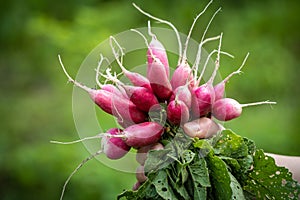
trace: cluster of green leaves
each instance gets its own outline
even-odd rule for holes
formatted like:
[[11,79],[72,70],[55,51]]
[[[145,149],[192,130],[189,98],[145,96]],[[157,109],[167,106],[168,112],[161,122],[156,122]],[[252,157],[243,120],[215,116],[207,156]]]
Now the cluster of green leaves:
[[132,200],[149,199],[175,200],[176,199],[237,199],[241,200],[246,199],[297,199],[300,194],[300,186],[296,181],[292,179],[291,173],[285,168],[276,166],[273,158],[266,156],[262,150],[256,148],[254,142],[246,138],[241,137],[230,130],[225,130],[213,138],[206,140],[192,139],[188,137],[179,129],[174,138],[170,137],[170,140],[162,140],[166,145],[164,150],[150,151],[145,164],[145,170],[149,179],[136,191],[125,191],[117,197],[120,199],[128,199]]

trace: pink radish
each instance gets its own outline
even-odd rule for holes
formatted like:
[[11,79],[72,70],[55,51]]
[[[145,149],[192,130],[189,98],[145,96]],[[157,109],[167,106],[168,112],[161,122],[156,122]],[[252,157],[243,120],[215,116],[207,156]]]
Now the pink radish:
[[[211,111],[211,107],[215,100],[215,94],[214,90],[213,85],[212,85],[218,69],[219,69],[220,51],[222,38],[222,34],[221,32],[217,59],[216,61],[215,68],[208,82],[192,90],[192,112],[194,117],[199,117],[207,114]],[[205,67],[204,67],[199,78],[198,83],[201,80]],[[209,56],[208,58],[212,55],[213,51]]]
[[164,146],[160,143],[154,143],[156,144],[146,146],[139,148],[136,154],[136,158],[137,162],[141,165],[144,165],[147,158],[148,152],[151,150],[160,150],[164,149]]
[[[125,144],[124,140],[120,138],[116,138],[112,137],[104,136],[101,141],[103,152],[108,158],[113,159],[118,159],[122,158],[125,154],[127,154],[131,147]],[[107,131],[108,134],[109,132],[112,136],[114,135],[118,135],[122,133],[122,130],[117,128],[112,128]]]
[[193,22],[191,26],[187,37],[184,45],[183,54],[181,58],[180,56],[178,63],[180,63],[177,67],[173,74],[171,81],[171,84],[174,91],[177,87],[185,85],[188,82],[186,81],[190,81],[190,84],[192,84],[192,88],[193,88],[194,78],[192,74],[192,70],[187,61],[187,50],[190,37],[195,24],[198,19],[206,10],[212,2],[213,1],[210,1],[203,10],[202,12],[197,15]]
[[214,135],[219,131],[223,130],[224,128],[220,125],[215,122],[211,119],[209,118],[203,117],[198,119],[185,123],[183,127],[185,133],[189,136],[193,138],[197,137],[201,139],[206,138],[208,138]]
[[[169,98],[172,94],[172,87],[169,80],[168,76],[169,72],[169,67],[166,69],[162,62],[157,58],[155,57],[157,56],[152,55],[151,63],[152,64],[148,63],[147,72],[147,77],[150,82],[151,86],[152,89],[154,93],[160,101],[165,101],[169,99]],[[146,46],[150,47],[149,46],[147,40],[144,35],[140,32],[134,29],[130,30],[133,31],[139,34],[144,39]],[[151,48],[149,48],[147,52],[151,54],[152,52]],[[153,35],[150,31],[150,27],[149,30],[149,35]]]
[[151,65],[151,69],[150,67],[147,79],[148,78],[151,84],[152,89],[154,93],[158,98],[161,101],[165,101],[169,100],[169,99],[172,94],[172,87],[170,83],[166,73],[162,64],[159,60],[155,59],[153,63]]
[[107,74],[108,75],[103,75],[103,76],[119,85],[120,88],[124,88],[131,102],[133,102],[137,107],[139,109],[143,111],[148,112],[150,108],[159,103],[153,92],[144,87],[132,86],[126,85],[115,77],[111,75],[110,71],[108,69]]
[[142,87],[128,86],[124,86],[131,101],[141,110],[147,112],[151,109],[150,108],[159,103],[157,99],[153,93],[146,88]]
[[240,74],[242,71],[241,70],[245,63],[249,55],[249,53],[248,53],[245,58],[242,64],[239,68],[239,69],[235,71],[230,74],[223,80],[221,82],[214,86],[215,96],[215,101],[219,100],[219,99],[223,98],[225,91],[225,85],[233,75],[238,74]]
[[178,65],[174,72],[172,76],[171,83],[173,90],[177,89],[179,86],[183,86],[184,85],[188,82],[193,83],[194,77],[193,79],[192,71],[190,67],[187,62],[183,62],[185,63]]
[[137,148],[153,144],[159,141],[160,138],[164,131],[164,128],[159,123],[155,122],[143,122],[145,123],[136,124],[128,127],[123,131],[125,143],[129,146]]
[[188,108],[183,101],[177,100],[175,99],[168,104],[167,109],[167,118],[170,123],[174,125],[179,125],[183,123],[186,123],[189,119],[189,110]]
[[152,91],[152,89],[149,81],[147,78],[140,74],[135,72],[132,72],[128,70],[124,67],[122,63],[118,58],[117,52],[115,50],[112,43],[114,40],[114,42],[119,48],[122,54],[124,54],[121,47],[120,46],[116,40],[112,35],[110,38],[110,45],[111,47],[116,60],[119,66],[125,75],[130,81],[134,86],[144,87],[151,91]]
[[65,69],[61,60],[60,56],[59,55],[59,60],[63,70],[70,82],[71,82],[78,87],[88,92],[92,100],[104,111],[108,113],[113,115],[119,119],[129,121],[131,121],[135,123],[140,123],[146,121],[147,117],[145,113],[141,111],[129,100],[125,98],[119,97],[113,98],[114,94],[105,90],[97,90],[89,88],[88,87],[83,85],[72,79]]
[[242,112],[242,108],[245,107],[257,105],[266,104],[276,104],[276,102],[271,102],[267,101],[252,103],[245,104],[241,104],[235,100],[231,98],[224,98],[218,100],[213,104],[213,108],[212,113],[215,118],[222,121],[227,121],[231,120],[240,116]]
[[192,98],[191,93],[187,85],[182,85],[184,86],[180,86],[175,89],[169,101],[171,102],[171,101],[176,99],[184,102],[188,108],[191,108]]
[[137,182],[133,185],[132,190],[134,191],[138,190],[141,185],[141,183],[139,182]]
[[164,67],[167,77],[169,77],[169,65],[167,56],[166,51],[163,45],[159,42],[154,34],[150,36],[152,36],[152,39],[149,45],[147,53],[147,64],[148,62],[147,74],[149,74],[149,70],[150,70],[155,58],[160,60]]
[[136,178],[138,182],[142,183],[146,181],[148,179],[146,175],[145,177],[144,166],[141,165],[137,167],[136,172]]

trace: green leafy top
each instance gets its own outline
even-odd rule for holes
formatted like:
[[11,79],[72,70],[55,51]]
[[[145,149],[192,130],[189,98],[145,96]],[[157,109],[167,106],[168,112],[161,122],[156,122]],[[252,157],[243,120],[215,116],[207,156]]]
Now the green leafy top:
[[300,192],[300,184],[293,180],[291,174],[286,168],[276,166],[273,158],[265,155],[263,151],[256,148],[254,142],[246,138],[241,137],[230,130],[224,130],[213,138],[204,140],[192,139],[186,136],[181,129],[177,129],[174,137],[164,138],[165,150],[150,151],[145,164],[145,170],[149,179],[136,191],[125,191],[117,197],[120,199],[128,199],[132,200],[149,199],[162,199],[166,200],[187,199],[236,199],[240,200],[247,199],[298,199]]

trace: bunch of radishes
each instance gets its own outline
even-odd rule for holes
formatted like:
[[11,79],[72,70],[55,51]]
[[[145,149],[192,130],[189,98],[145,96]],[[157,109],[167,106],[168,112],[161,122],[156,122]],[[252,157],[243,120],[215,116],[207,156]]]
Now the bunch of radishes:
[[[106,133],[100,134],[92,138],[98,137],[102,139],[101,146],[101,150],[97,154],[103,152],[109,159],[118,159],[124,156],[132,148],[137,149],[137,160],[140,165],[137,169],[136,175],[138,180],[133,189],[137,189],[147,178],[144,173],[143,167],[149,150],[163,149],[165,147],[159,142],[167,127],[181,127],[187,135],[192,138],[196,137],[201,139],[210,137],[224,128],[214,120],[214,118],[220,121],[226,121],[231,120],[240,116],[242,111],[242,107],[261,104],[274,104],[268,101],[249,104],[240,104],[235,100],[231,98],[224,98],[225,84],[234,74],[240,73],[246,59],[238,70],[232,73],[218,84],[214,85],[214,79],[219,68],[220,58],[220,54],[231,55],[225,52],[221,51],[222,34],[216,37],[204,39],[207,30],[210,24],[206,28],[200,43],[196,59],[192,67],[190,66],[186,56],[189,39],[194,25],[196,21],[204,12],[211,2],[203,10],[195,19],[187,36],[183,51],[179,35],[177,29],[170,23],[152,16],[134,5],[142,13],[160,22],[165,23],[171,26],[175,32],[179,43],[179,61],[174,73],[170,76],[170,67],[168,61],[167,53],[163,45],[151,31],[150,24],[148,22],[149,34],[152,40],[149,44],[146,38],[136,30],[132,30],[143,36],[148,49],[146,54],[147,60],[147,70],[146,77],[138,73],[130,71],[123,66],[122,59],[124,55],[122,49],[114,37],[110,37],[110,44],[115,58],[123,73],[130,81],[130,85],[121,82],[116,74],[112,72],[110,68],[105,71],[105,73],[100,73],[98,68],[96,78],[100,89],[93,89],[83,85],[71,78],[65,69],[60,58],[59,59],[62,67],[69,80],[77,86],[88,92],[92,100],[104,111],[114,116],[122,128],[115,128],[109,129]],[[200,61],[202,48],[205,43],[213,40],[219,40],[218,48],[210,53],[200,74],[198,72],[198,68]],[[215,52],[217,56],[215,63],[215,68],[209,80],[205,83],[201,83],[209,59]],[[153,120],[149,115],[150,112],[156,112],[162,114],[166,114],[167,121]],[[112,84],[101,84],[98,78],[99,74],[106,78]],[[105,58],[101,56],[99,67]],[[85,162],[95,156],[96,154],[84,161]],[[118,46],[118,51],[114,48]]]

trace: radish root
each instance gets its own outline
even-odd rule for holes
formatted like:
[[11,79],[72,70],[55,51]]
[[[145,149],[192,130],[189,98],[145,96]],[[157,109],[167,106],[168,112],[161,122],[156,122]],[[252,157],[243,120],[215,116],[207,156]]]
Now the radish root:
[[65,182],[63,186],[62,192],[61,193],[60,200],[62,200],[65,192],[66,187],[73,175],[87,162],[97,156],[101,154],[102,152],[102,150],[100,150],[98,151],[82,161],[69,176]]
[[151,18],[159,22],[169,25],[174,31],[176,35],[178,43],[179,48],[178,52],[179,50],[179,57],[182,57],[182,46],[180,36],[178,31],[176,27],[171,23],[165,20],[163,20],[152,15],[146,12],[139,7],[134,3],[133,4],[133,5],[138,11],[147,16],[150,18]]
[[179,58],[179,62],[178,60],[179,63],[181,59],[183,60],[181,62],[184,62],[187,58],[187,51],[189,40],[191,36],[192,31],[197,21],[200,17],[200,16],[204,14],[207,9],[213,1],[214,0],[211,0],[206,6],[201,13],[198,14],[194,20],[191,26],[187,37],[184,45],[183,53],[182,57],[183,58]]

